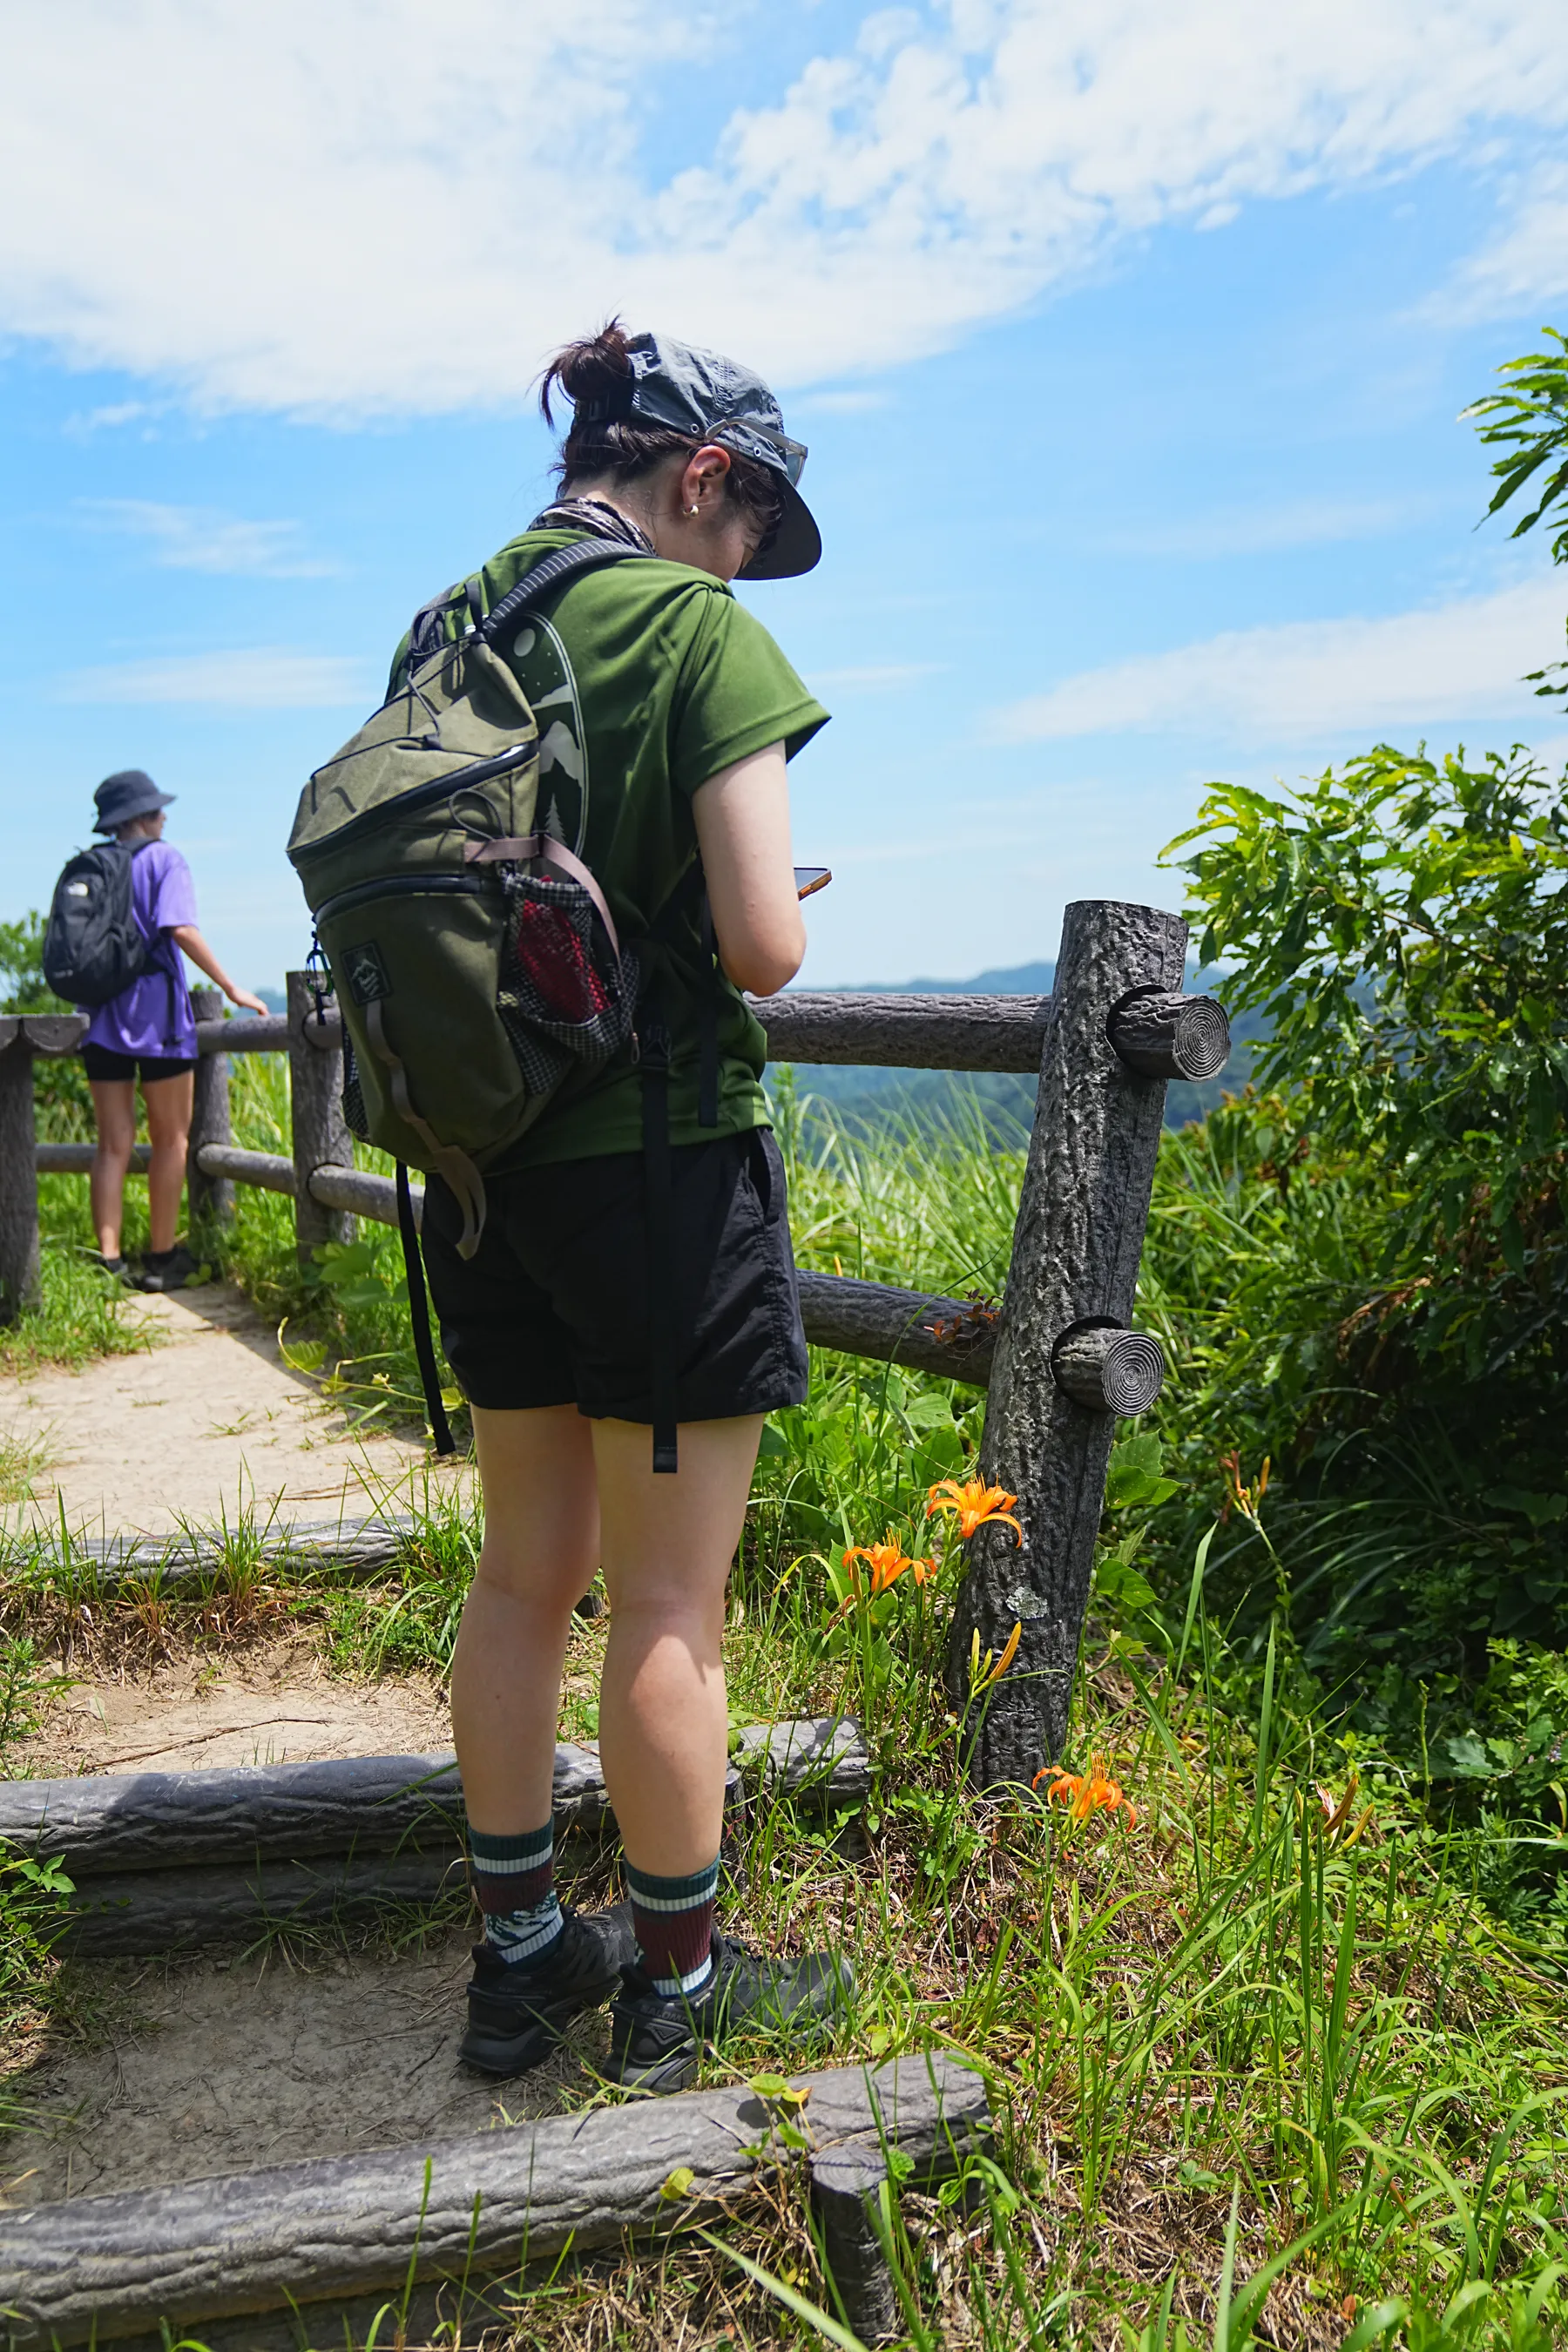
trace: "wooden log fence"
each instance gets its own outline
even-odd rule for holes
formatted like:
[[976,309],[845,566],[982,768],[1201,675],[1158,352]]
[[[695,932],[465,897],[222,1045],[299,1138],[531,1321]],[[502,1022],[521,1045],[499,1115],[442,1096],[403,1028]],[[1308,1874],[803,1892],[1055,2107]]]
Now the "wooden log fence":
[[[790,992],[756,1002],[774,1061],[1038,1074],[1037,1101],[1005,1289],[999,1307],[809,1271],[800,1276],[804,1325],[812,1342],[988,1389],[981,1475],[1017,1495],[1023,1541],[997,1526],[976,1534],[955,1612],[950,1673],[954,1701],[965,1704],[973,1638],[998,1655],[1019,1625],[1016,1660],[972,1719],[971,1772],[979,1787],[1026,1783],[1061,1750],[1116,1416],[1147,1411],[1164,1375],[1158,1342],[1130,1328],[1168,1079],[1212,1078],[1229,1055],[1228,1022],[1216,1001],[1183,993],[1186,927],[1167,912],[1118,902],[1081,901],[1067,908],[1054,992],[1047,997]],[[354,1218],[396,1224],[392,1180],[357,1168],[341,1108],[342,1023],[330,1004],[319,1014],[310,976],[293,972],[284,1015],[197,1022],[204,1073],[190,1143],[195,1200],[203,1213],[220,1217],[241,1182],[292,1197],[300,1255],[352,1234]],[[79,1170],[91,1162],[86,1145],[34,1145],[31,1056],[74,1050],[81,1024],[28,1019],[0,1023],[0,1316],[37,1281],[37,1170]],[[290,1155],[248,1152],[234,1146],[217,1062],[240,1052],[289,1053],[293,1120]]]

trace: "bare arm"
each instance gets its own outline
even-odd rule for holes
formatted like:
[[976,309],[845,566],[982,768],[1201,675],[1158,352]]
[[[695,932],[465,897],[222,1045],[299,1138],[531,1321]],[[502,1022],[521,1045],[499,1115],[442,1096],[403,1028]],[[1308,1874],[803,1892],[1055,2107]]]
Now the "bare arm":
[[725,971],[737,985],[757,994],[771,994],[794,977],[805,955],[805,931],[795,883],[790,836],[786,764],[783,743],[774,743],[717,772],[699,788],[693,797],[693,813],[720,955]]
[[264,1015],[268,1009],[260,999],[237,988],[223,970],[212,950],[197,928],[192,924],[171,927],[170,936],[184,954],[215,982],[233,1003]]

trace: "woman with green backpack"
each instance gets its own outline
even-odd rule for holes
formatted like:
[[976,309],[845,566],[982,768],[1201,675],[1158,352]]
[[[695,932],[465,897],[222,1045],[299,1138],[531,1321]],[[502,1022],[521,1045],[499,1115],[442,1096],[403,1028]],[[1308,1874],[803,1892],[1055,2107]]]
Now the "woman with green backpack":
[[[760,1958],[713,1925],[728,1743],[721,1644],[727,1574],[741,1534],[764,1414],[805,1399],[806,1362],[780,1160],[761,1083],[766,1039],[742,991],[769,994],[795,976],[805,942],[792,861],[785,766],[828,717],[728,583],[804,573],[819,559],[820,537],[795,485],[804,458],[762,380],[722,357],[614,325],[560,353],[543,383],[573,403],[557,500],[485,566],[468,600],[490,614],[546,557],[584,541],[608,541],[630,559],[584,570],[521,608],[500,642],[539,725],[541,827],[584,870],[638,975],[633,1036],[606,1060],[570,1074],[519,1142],[483,1171],[484,1225],[475,1246],[458,1195],[437,1174],[426,1188],[423,1243],[446,1352],[471,1407],[485,1505],[485,1538],[453,1660],[452,1706],[485,1938],[477,1949],[463,2057],[502,2076],[542,2061],[576,2014],[613,1996],[610,2075],[635,2088],[669,2090],[692,2080],[703,2043],[727,2030],[792,2029],[842,2011],[854,1979],[838,1958]],[[611,1604],[599,1722],[601,1757],[626,1854],[630,1906],[594,1916],[562,1908],[552,1890],[552,1784],[560,1689],[572,1612],[601,1569]]]

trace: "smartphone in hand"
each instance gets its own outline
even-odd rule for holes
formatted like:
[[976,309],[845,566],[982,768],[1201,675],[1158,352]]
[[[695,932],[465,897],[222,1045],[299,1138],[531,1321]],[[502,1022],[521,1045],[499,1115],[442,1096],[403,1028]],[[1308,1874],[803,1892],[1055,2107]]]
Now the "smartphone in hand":
[[798,898],[803,900],[826,886],[833,879],[830,868],[820,866],[795,866],[794,871]]

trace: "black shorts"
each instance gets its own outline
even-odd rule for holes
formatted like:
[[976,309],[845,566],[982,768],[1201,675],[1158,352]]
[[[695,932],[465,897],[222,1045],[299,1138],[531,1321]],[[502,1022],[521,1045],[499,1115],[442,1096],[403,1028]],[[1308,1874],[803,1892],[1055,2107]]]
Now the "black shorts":
[[[487,1176],[487,1219],[476,1255],[465,1262],[455,1248],[463,1223],[452,1192],[437,1176],[426,1187],[423,1228],[425,1260],[447,1359],[468,1399],[480,1408],[514,1411],[574,1402],[583,1414],[651,1424],[648,1261],[642,1153],[631,1151]],[[787,1217],[785,1172],[771,1130],[756,1130],[672,1149],[678,1421],[690,1423],[762,1413],[805,1401],[807,1360]]]
[[195,1069],[195,1057],[165,1056],[150,1054],[123,1054],[89,1041],[80,1047],[81,1058],[89,1079],[102,1082],[132,1081],[139,1074],[142,1085],[179,1076]]

